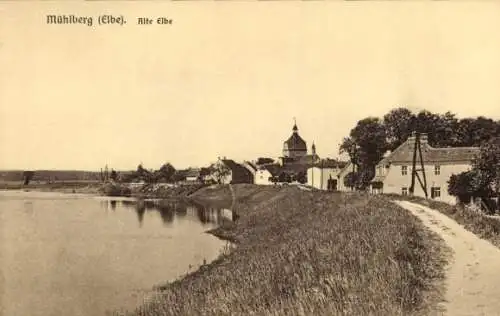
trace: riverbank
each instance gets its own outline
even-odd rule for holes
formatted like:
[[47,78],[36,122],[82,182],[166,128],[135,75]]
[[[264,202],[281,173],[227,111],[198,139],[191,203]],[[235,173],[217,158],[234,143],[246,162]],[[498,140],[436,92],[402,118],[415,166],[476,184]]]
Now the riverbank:
[[[442,285],[446,260],[446,248],[442,240],[424,228],[421,222],[385,197],[322,192],[306,192],[293,187],[261,187],[250,185],[236,185],[233,192],[236,199],[234,209],[239,215],[238,220],[211,231],[215,236],[235,242],[238,246],[210,264],[178,281],[165,285],[157,298],[135,311],[132,315],[245,315],[249,314],[282,315],[369,315],[406,315],[427,314],[436,309],[437,303],[443,298]],[[232,194],[228,187],[216,188],[204,188],[193,194],[191,198],[215,200],[222,202],[232,201]]]
[[117,184],[109,183],[68,182],[44,183],[37,183],[26,185],[22,185],[22,183],[0,183],[0,190],[15,190],[34,191],[47,192],[70,193],[96,195],[115,197],[132,197],[142,199],[181,199],[186,198],[198,190],[206,186],[201,184],[192,184],[176,186],[159,184],[148,184],[132,187],[124,184],[116,183]]

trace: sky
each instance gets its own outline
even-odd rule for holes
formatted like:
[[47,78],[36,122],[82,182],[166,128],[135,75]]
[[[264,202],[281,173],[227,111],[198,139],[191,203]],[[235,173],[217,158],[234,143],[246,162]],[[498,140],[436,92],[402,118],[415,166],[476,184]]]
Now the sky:
[[[205,166],[223,156],[240,161],[264,156],[278,157],[296,119],[300,134],[310,146],[314,140],[320,157],[337,157],[341,140],[360,119],[370,116],[382,116],[392,108],[402,106],[442,113],[450,111],[461,117],[484,115],[500,120],[500,3],[490,2],[247,2],[11,2],[1,1],[0,6],[0,169],[65,169],[98,170],[105,165],[120,170],[135,169],[140,162],[147,168],[158,168],[167,161],[178,168]],[[100,14],[123,15],[128,23],[122,26],[46,25],[46,14],[70,14],[94,17],[94,22]],[[163,16],[173,19],[173,25],[136,25],[136,19],[141,16],[154,18]]]

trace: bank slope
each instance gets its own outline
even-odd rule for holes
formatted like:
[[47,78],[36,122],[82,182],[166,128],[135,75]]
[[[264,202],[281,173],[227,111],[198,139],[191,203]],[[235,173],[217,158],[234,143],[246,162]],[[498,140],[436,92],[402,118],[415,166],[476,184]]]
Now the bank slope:
[[388,315],[422,315],[431,313],[442,296],[443,269],[445,265],[445,248],[442,240],[425,228],[420,221],[385,198],[302,191],[292,187],[263,189],[249,186],[236,188],[237,196],[245,196],[237,202],[235,207],[239,217],[236,223],[216,230],[214,234],[236,241],[237,247],[213,263],[179,281],[166,285],[156,299],[135,311],[134,315]]

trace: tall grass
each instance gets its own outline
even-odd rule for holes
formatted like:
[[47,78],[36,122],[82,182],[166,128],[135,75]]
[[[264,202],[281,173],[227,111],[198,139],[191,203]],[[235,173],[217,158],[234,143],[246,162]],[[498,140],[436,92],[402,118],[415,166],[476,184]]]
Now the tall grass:
[[442,241],[423,227],[421,222],[383,197],[349,196],[320,192],[306,192],[293,188],[278,189],[270,188],[265,190],[255,190],[236,205],[239,218],[237,222],[215,230],[213,234],[237,242],[237,247],[211,264],[198,271],[164,287],[162,292],[151,302],[136,310],[133,315],[400,315],[425,314],[434,308],[441,295],[439,285],[442,279],[445,260]]

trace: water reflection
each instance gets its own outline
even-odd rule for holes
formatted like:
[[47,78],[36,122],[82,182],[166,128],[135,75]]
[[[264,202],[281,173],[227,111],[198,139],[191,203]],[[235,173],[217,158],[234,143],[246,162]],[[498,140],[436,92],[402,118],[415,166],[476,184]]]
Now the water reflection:
[[0,245],[8,245],[0,249],[0,315],[18,316],[73,315],[77,316],[120,315],[128,313],[112,313],[111,309],[132,310],[152,293],[151,289],[156,285],[175,280],[196,268],[203,262],[210,262],[218,256],[225,243],[217,238],[204,233],[209,227],[201,223],[196,209],[187,208],[187,203],[150,201],[124,201],[117,198],[59,196],[54,193],[22,192],[18,193],[0,192]]
[[24,208],[25,212],[29,215],[33,215],[33,205],[32,201],[25,201],[24,204]]
[[203,224],[214,224],[219,225],[226,221],[232,221],[236,220],[234,212],[226,208],[219,207],[192,202],[168,200],[124,200],[120,201],[114,200],[106,201],[105,208],[108,209],[116,210],[117,205],[121,205],[123,208],[132,209],[136,212],[139,226],[142,227],[146,213],[151,212],[157,212],[165,226],[170,226],[177,219],[183,219],[187,217],[193,218],[202,223]]

